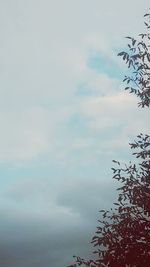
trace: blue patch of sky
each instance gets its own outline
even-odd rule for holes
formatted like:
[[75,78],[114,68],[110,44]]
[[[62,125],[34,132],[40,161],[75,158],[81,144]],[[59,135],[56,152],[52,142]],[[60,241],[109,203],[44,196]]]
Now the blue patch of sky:
[[99,131],[95,134],[97,139],[103,140],[107,141],[105,140],[110,140],[114,138],[119,135],[122,131],[122,125],[117,126],[117,125],[113,126],[108,127],[110,126],[108,126],[106,130],[106,128],[102,129],[101,130],[99,134]]
[[[117,64],[117,62],[115,62],[110,58],[105,55],[103,55],[99,53],[95,53],[94,55],[89,56],[88,60],[87,61],[87,65],[90,69],[94,70],[99,74],[104,74],[111,78],[112,79],[116,79],[120,81],[122,81],[125,75],[129,75],[129,70],[127,67],[126,73],[123,67],[123,63],[122,65]],[[95,90],[91,90],[91,89],[88,84],[84,81],[80,82],[75,92],[77,96],[88,96],[95,95],[93,96],[99,95],[103,96],[104,94],[99,93],[101,92],[96,92]],[[121,51],[115,51],[116,56],[117,58],[117,54]]]
[[97,53],[91,56],[90,56],[87,62],[88,67],[94,70],[98,73],[102,73],[107,75],[111,78],[122,79],[122,75],[121,70],[118,64],[115,62],[110,58],[106,56],[99,53]]
[[77,87],[75,93],[77,96],[84,96],[91,95],[91,93],[90,89],[85,82],[80,82],[80,83]]
[[[84,158],[84,152],[83,155],[83,160],[76,161],[76,160],[66,166],[54,166],[50,165],[52,166],[45,165],[45,168],[40,166],[38,165],[40,164],[35,164],[34,166],[26,167],[27,168],[22,167],[17,169],[9,166],[9,164],[8,164],[6,169],[6,165],[5,163],[2,167],[1,165],[0,178],[1,176],[0,183],[1,183],[0,194],[7,192],[7,191],[12,185],[16,185],[19,181],[20,184],[23,181],[32,179],[31,180],[31,181],[35,180],[35,185],[38,178],[42,179],[43,180],[49,181],[53,184],[58,184],[59,187],[59,182],[62,178],[66,177],[70,177],[70,179],[78,177],[87,178],[94,177],[98,177],[98,176],[103,179],[107,177],[109,177],[108,172],[110,175],[110,167],[106,168],[102,168],[101,165],[102,164],[101,160],[92,162],[88,162],[88,164],[85,163]],[[77,154],[77,159],[79,155],[80,157],[80,152],[78,156]]]
[[78,113],[74,114],[70,117],[70,118],[68,122],[69,131],[70,131],[77,136],[84,137],[82,136],[87,136],[88,132],[87,122],[87,118],[86,118],[82,115]]
[[80,82],[80,83],[76,89],[75,93],[77,97],[78,96],[82,96],[80,97],[89,96],[104,96],[104,94],[100,92],[93,90],[93,88],[92,88],[85,82]]
[[2,191],[10,181],[11,180],[12,180],[16,177],[16,173],[15,172],[15,176],[14,178],[14,174],[12,164],[8,164],[2,163],[0,165],[0,182],[1,186],[0,187],[0,191]]
[[35,179],[35,181],[38,179],[47,179],[51,181],[55,180],[56,179],[62,175],[62,170],[61,165],[58,169],[58,165],[56,162],[56,166],[53,161],[52,163],[48,161],[47,161],[45,156],[41,156],[38,158],[36,158],[29,161],[17,163],[13,164],[14,163],[1,163],[0,166],[0,184],[1,184],[0,188],[0,192],[4,192],[8,187],[17,182],[21,182],[22,180],[29,179]]

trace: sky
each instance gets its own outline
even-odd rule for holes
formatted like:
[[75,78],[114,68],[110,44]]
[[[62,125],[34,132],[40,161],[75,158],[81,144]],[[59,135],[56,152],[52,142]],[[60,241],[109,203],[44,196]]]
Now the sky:
[[0,7],[0,172],[0,267],[64,267],[71,263],[73,255],[91,256],[91,249],[90,240],[96,229],[99,216],[98,210],[111,207],[116,197],[116,184],[112,179],[112,159],[127,162],[133,158],[128,143],[133,140],[139,132],[149,133],[150,129],[148,122],[148,110],[137,108],[137,99],[124,91],[123,77],[127,72],[126,66],[116,54],[126,48],[127,41],[124,37],[129,35],[134,36],[145,31],[143,16],[149,9],[149,0],[118,1],[86,0],[41,0],[0,0]]

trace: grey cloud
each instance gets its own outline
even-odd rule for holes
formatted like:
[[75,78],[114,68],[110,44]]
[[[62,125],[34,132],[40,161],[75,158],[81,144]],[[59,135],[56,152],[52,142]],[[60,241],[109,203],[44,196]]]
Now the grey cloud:
[[103,207],[108,208],[112,203],[114,199],[115,185],[111,179],[109,179],[106,175],[105,180],[100,178],[100,177],[96,179],[91,177],[91,178],[75,179],[71,180],[71,183],[68,178],[68,185],[66,182],[66,185],[62,188],[62,192],[60,192],[57,199],[57,203],[60,205],[63,205],[70,208],[71,211],[79,213],[81,217],[85,218],[87,217],[91,221],[95,220],[96,213],[98,212],[99,207]]
[[[64,178],[60,182],[58,190],[56,190],[57,183],[54,185],[47,181],[28,180],[20,182],[20,185],[16,184],[9,191],[5,193],[6,201],[11,200],[11,205],[7,206],[7,212],[3,201],[3,208],[0,209],[1,222],[0,233],[1,237],[0,244],[0,258],[2,263],[2,267],[16,267],[20,266],[27,267],[46,267],[51,266],[56,267],[65,266],[73,260],[72,256],[75,254],[84,256],[88,256],[90,252],[90,242],[92,235],[96,229],[97,221],[99,215],[97,210],[110,205],[113,200],[112,188],[112,184],[95,179],[90,180],[89,178],[81,179]],[[30,213],[29,211],[29,205],[33,204]],[[50,202],[52,208],[48,208]],[[38,213],[38,209],[43,211]],[[39,197],[40,201],[35,197]]]
[[0,247],[0,261],[2,267],[6,266],[8,267],[27,266],[31,267],[36,266],[40,267],[42,266],[46,267],[51,266],[64,266],[72,261],[72,255],[75,253],[82,253],[87,255],[89,247],[88,243],[89,239],[90,241],[89,232],[91,232],[91,227],[79,223],[73,227],[71,225],[67,225],[67,217],[66,220],[66,226],[63,227],[61,224],[61,217],[55,221],[56,229],[54,225],[51,225],[51,222],[39,226],[37,221],[31,223],[29,218],[28,222],[24,223],[17,221],[18,222],[5,221],[5,225],[1,225],[0,234],[1,234]]

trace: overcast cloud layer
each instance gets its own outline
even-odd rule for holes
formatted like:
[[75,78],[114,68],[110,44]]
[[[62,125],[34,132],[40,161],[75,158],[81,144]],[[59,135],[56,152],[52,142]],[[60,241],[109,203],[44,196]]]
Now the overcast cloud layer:
[[123,88],[122,79],[127,70],[116,54],[126,46],[125,36],[139,33],[145,30],[142,17],[147,11],[149,7],[148,0],[105,1],[99,0],[53,1],[49,0],[5,0],[0,3],[0,135],[0,237],[0,267],[64,267],[72,261],[72,255],[89,256],[91,252],[89,242],[96,228],[99,209],[110,207],[115,199],[115,189],[116,185],[111,178],[112,159],[127,161],[131,159],[131,153],[128,148],[128,144],[140,131],[148,133],[150,129],[148,122],[148,110],[138,109],[136,98],[124,92]]

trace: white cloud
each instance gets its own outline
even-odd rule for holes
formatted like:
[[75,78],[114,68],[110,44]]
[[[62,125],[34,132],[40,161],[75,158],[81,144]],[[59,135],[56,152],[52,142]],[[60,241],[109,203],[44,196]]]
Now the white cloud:
[[87,90],[87,92],[91,94],[91,93],[101,95],[108,95],[114,91],[118,90],[120,85],[120,81],[114,78],[110,78],[107,74],[98,73],[94,70],[90,69],[87,68],[83,75],[83,79],[82,77],[83,83],[84,85]]
[[[68,135],[68,140],[71,140],[69,129],[63,125],[71,114],[84,109],[82,106],[89,105],[86,109],[85,114],[88,114],[88,109],[93,109],[93,127],[98,127],[98,116],[101,108],[101,114],[106,111],[104,106],[106,104],[98,98],[94,100],[90,99],[88,104],[83,103],[87,100],[77,98],[74,94],[78,85],[83,82],[94,93],[108,94],[113,90],[119,86],[118,81],[110,79],[104,74],[97,74],[86,66],[87,60],[91,51],[99,51],[103,54],[119,62],[112,51],[117,45],[117,49],[122,43],[123,38],[121,35],[130,29],[132,31],[138,30],[142,22],[142,18],[137,20],[133,18],[132,10],[136,2],[130,3],[130,8],[128,11],[128,4],[117,1],[111,6],[109,2],[98,1],[92,2],[82,1],[75,1],[75,3],[65,0],[63,3],[50,1],[28,1],[27,2],[14,0],[13,5],[8,1],[1,3],[0,16],[1,26],[2,30],[0,38],[1,43],[0,50],[1,63],[0,90],[0,103],[1,109],[0,118],[1,122],[0,145],[1,150],[0,155],[1,161],[25,159],[30,159],[42,153],[47,153],[48,149],[50,154],[55,153],[56,157],[62,159],[63,155],[69,153],[64,151],[64,146],[69,152],[70,142],[66,143],[63,137]],[[101,124],[109,125],[116,122],[110,118],[101,116]],[[139,8],[136,12],[136,18],[141,16],[146,6],[139,2]],[[58,111],[52,112],[47,112],[47,107],[51,109],[51,107]],[[34,107],[38,108],[42,111],[33,111]],[[117,108],[118,113],[120,108],[117,104],[113,111]],[[128,23],[126,23],[126,14],[128,14]],[[116,13],[116,7],[121,12]],[[62,120],[62,113],[65,113]],[[61,123],[61,127],[56,126]]]
[[44,111],[39,108],[33,108],[30,110],[24,110],[19,112],[15,111],[9,112],[11,111],[0,111],[0,124],[1,128],[0,139],[0,161],[9,161],[13,160],[13,161],[25,159],[30,159],[36,155],[43,152],[47,149],[48,139],[48,131],[47,133],[48,125],[48,121]]
[[[114,150],[121,148],[125,146],[126,147],[131,137],[132,136],[136,136],[139,132],[148,133],[150,129],[147,123],[149,116],[149,110],[137,108],[137,99],[127,93],[123,92],[115,92],[104,96],[89,97],[85,100],[81,108],[83,114],[87,116],[87,124],[90,129],[94,132],[98,134],[103,134],[102,147],[107,149]],[[108,135],[110,133],[110,139],[104,137]],[[117,133],[113,134],[114,130]],[[112,131],[112,138],[111,136]]]

